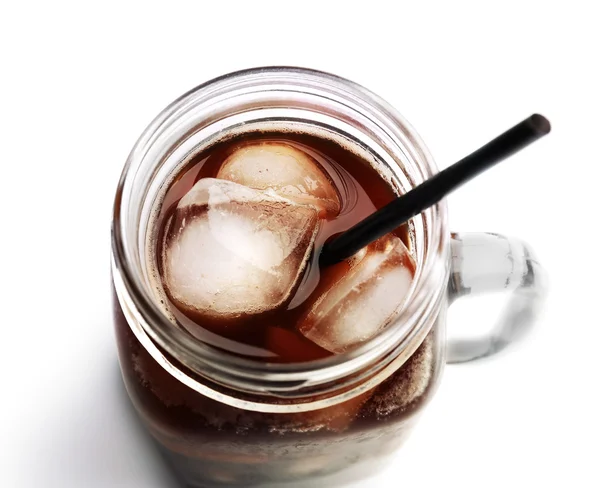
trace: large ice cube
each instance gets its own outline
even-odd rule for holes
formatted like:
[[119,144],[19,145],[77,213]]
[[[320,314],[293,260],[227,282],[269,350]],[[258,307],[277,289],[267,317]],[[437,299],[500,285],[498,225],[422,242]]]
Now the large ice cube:
[[318,226],[317,210],[309,206],[301,206],[272,193],[257,191],[232,182],[208,178],[199,181],[179,202],[165,240],[163,259],[163,275],[167,293],[179,308],[215,318],[230,318],[246,314],[256,314],[276,308],[285,302],[295,287],[312,249],[312,245]]
[[[322,277],[322,281],[327,281],[327,287],[315,301],[299,324],[299,330],[303,335],[323,348],[335,353],[341,353],[373,337],[385,327],[402,304],[410,287],[414,275],[415,265],[411,255],[399,237],[384,237],[369,246],[350,260],[349,268],[344,274],[333,268],[324,271],[339,275],[333,277],[326,274]],[[345,262],[341,266],[349,266]]]
[[326,215],[335,216],[340,212],[340,200],[337,192],[324,170],[313,157],[288,144],[276,142],[264,142],[245,145],[238,149],[226,159],[218,173],[217,178],[233,181],[255,189],[271,189],[278,194],[300,203],[313,205],[318,208],[322,216]]

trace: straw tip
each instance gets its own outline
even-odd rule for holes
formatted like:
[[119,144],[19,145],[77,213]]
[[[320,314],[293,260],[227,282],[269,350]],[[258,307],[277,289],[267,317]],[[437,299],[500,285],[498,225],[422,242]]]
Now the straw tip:
[[323,246],[320,252],[319,257],[319,262],[320,266],[325,267],[335,264],[344,259],[338,259],[336,251],[331,244],[334,239],[330,238]]
[[551,124],[547,118],[540,114],[534,114],[529,117],[528,121],[530,125],[538,134],[543,135],[548,134],[551,130]]

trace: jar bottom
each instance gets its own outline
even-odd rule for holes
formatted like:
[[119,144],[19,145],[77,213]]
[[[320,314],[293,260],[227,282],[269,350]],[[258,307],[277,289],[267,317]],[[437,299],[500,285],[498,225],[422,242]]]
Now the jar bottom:
[[171,450],[154,439],[153,441],[166,463],[185,488],[247,487],[252,488],[283,486],[287,488],[303,488],[314,485],[318,480],[319,486],[340,487],[370,477],[390,464],[393,453],[406,441],[411,429],[408,428],[389,436],[374,436],[360,443],[356,452],[349,452],[343,448],[341,452],[295,459],[284,458],[277,460],[270,459],[261,463],[251,462],[241,462],[239,458],[229,461],[225,459],[218,461],[213,456],[209,458],[193,457]]

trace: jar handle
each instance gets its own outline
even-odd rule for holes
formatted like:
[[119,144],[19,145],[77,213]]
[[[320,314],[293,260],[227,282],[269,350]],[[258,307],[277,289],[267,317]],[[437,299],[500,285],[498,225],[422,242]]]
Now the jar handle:
[[[491,328],[469,337],[457,335],[460,330],[457,324],[454,328],[450,323],[448,331],[447,363],[465,362],[492,355],[524,336],[535,320],[546,295],[547,283],[546,274],[534,256],[528,245],[517,239],[490,233],[460,233],[452,235],[451,244],[452,254],[451,271],[449,287],[450,303],[460,298],[496,292],[500,292],[507,301],[498,318]],[[481,317],[470,317],[466,322],[471,324]]]

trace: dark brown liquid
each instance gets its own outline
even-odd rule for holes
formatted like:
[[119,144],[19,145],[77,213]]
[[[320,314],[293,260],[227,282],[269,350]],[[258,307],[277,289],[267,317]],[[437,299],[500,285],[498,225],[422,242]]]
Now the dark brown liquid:
[[[197,155],[175,178],[166,192],[159,215],[157,224],[156,255],[162,256],[164,243],[169,237],[174,213],[180,199],[202,178],[214,178],[225,160],[242,145],[257,142],[273,142],[284,143],[306,153],[317,161],[337,190],[342,207],[338,215],[321,220],[313,253],[297,288],[288,300],[275,310],[256,315],[239,316],[232,320],[207,319],[189,310],[178,309],[173,302],[166,297],[167,305],[180,324],[197,338],[224,350],[246,356],[263,358],[271,362],[302,362],[326,357],[332,354],[304,337],[296,328],[300,318],[328,284],[348,271],[348,263],[342,263],[321,270],[318,263],[318,254],[323,244],[328,238],[349,228],[392,200],[396,195],[390,186],[368,162],[332,141],[305,134],[254,133],[220,143]],[[409,246],[407,226],[402,226],[394,232]],[[163,272],[159,258],[156,265],[161,276]]]
[[[386,458],[404,442],[419,412],[431,397],[442,367],[440,349],[443,345],[443,322],[438,321],[415,353],[383,383],[351,400],[337,405],[309,412],[275,414],[248,411],[226,405],[206,397],[184,385],[154,360],[134,335],[115,297],[114,321],[123,378],[133,404],[176,472],[186,482],[185,486],[262,486],[266,482],[285,482],[355,469],[347,475],[342,475],[342,481],[373,473],[379,461]],[[176,359],[161,351],[169,360],[178,365]],[[335,486],[329,482],[323,486]]]
[[[158,441],[167,458],[188,486],[261,486],[268,482],[284,482],[314,478],[337,472],[342,473],[341,481],[353,480],[377,469],[377,463],[397,449],[407,436],[417,415],[431,396],[442,366],[443,313],[411,356],[383,382],[345,402],[308,412],[266,413],[230,406],[207,397],[183,384],[156,361],[133,333],[120,306],[115,300],[115,324],[120,361],[124,380],[133,403],[152,434]],[[168,237],[170,221],[178,202],[200,178],[215,177],[223,160],[241,143],[258,139],[284,142],[308,153],[319,162],[337,188],[341,201],[341,215],[321,223],[316,242],[316,253],[328,237],[348,228],[395,197],[394,191],[367,162],[333,142],[306,135],[255,134],[220,144],[197,156],[178,174],[167,190],[157,222],[156,255],[161,256],[163,239]],[[331,354],[307,339],[296,330],[298,317],[328,283],[348,270],[348,263],[341,264],[322,270],[313,259],[291,297],[279,309],[254,317],[239,317],[232,321],[209,320],[178,309],[165,297],[165,304],[183,326],[195,336],[224,350],[271,361],[297,362],[320,358]],[[247,398],[248,394],[214,384],[207,378],[194,375],[178,359],[161,349],[161,355],[201,384],[233,396]],[[395,233],[408,245],[408,231],[404,226]],[[267,400],[273,403],[288,403],[284,400],[269,396]],[[264,402],[265,398],[251,395],[248,399]],[[323,486],[334,486],[329,479]],[[157,261],[159,276],[163,272]]]

